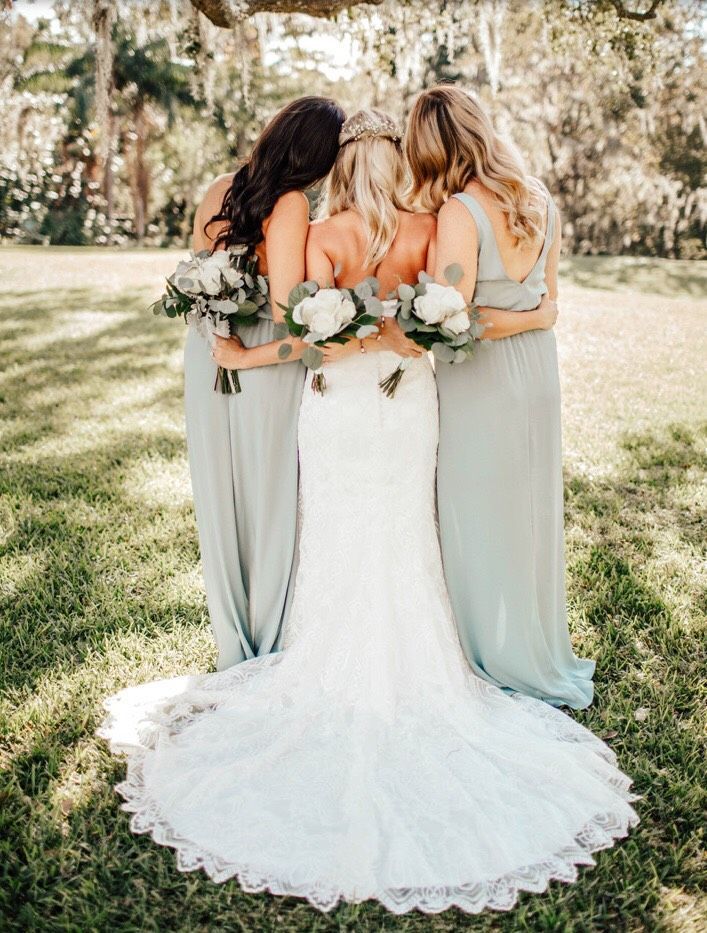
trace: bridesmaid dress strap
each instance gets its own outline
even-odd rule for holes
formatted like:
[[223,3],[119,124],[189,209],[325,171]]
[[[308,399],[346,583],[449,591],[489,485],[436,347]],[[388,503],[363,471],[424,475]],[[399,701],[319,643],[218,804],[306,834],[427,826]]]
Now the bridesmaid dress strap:
[[488,216],[477,200],[471,195],[466,192],[458,192],[452,196],[465,205],[471,214],[476,224],[478,240],[478,249],[481,250],[482,246],[487,240],[493,243],[495,240]]

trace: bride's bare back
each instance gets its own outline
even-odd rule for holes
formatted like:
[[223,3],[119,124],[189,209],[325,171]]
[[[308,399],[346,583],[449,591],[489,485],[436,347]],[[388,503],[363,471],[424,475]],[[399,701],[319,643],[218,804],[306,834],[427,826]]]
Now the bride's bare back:
[[414,283],[420,270],[433,270],[436,222],[432,214],[399,211],[399,228],[391,247],[379,265],[363,265],[366,249],[366,232],[363,220],[357,211],[350,209],[310,225],[306,251],[307,278],[312,279],[323,285],[334,284],[334,269],[338,270],[335,284],[339,287],[353,287],[368,276],[376,276],[380,282],[380,296],[385,297],[401,283]]

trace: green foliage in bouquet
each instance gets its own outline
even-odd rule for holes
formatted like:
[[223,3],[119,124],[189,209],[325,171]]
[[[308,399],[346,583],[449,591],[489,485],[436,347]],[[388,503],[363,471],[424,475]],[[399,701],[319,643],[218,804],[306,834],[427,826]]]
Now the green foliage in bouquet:
[[[407,337],[426,350],[431,351],[437,360],[447,363],[462,363],[473,354],[476,342],[482,335],[484,330],[478,309],[473,302],[467,303],[456,287],[463,275],[463,269],[456,263],[445,268],[444,275],[447,285],[437,284],[430,275],[423,271],[418,274],[418,281],[416,285],[402,284],[397,288],[396,316],[400,327]],[[387,377],[379,384],[388,397],[393,397],[409,362],[405,360]]]
[[[213,253],[204,250],[190,254],[190,258],[179,263],[174,273],[167,280],[164,294],[151,306],[152,313],[173,318],[182,317],[186,324],[192,324],[204,339],[211,339],[213,335],[227,337],[235,335],[240,327],[254,324],[269,309],[268,280],[258,273],[258,261],[240,251],[218,251]],[[241,392],[241,387],[237,371],[218,367],[214,390],[229,394]]]
[[[311,388],[322,395],[326,387],[326,381],[321,370],[324,360],[322,349],[328,343],[344,344],[352,338],[361,339],[378,333],[378,324],[384,312],[383,304],[378,297],[379,283],[375,277],[369,277],[352,288],[320,288],[316,282],[308,281],[299,284],[289,293],[287,305],[282,305],[285,322],[276,326],[275,335],[279,340],[291,335],[300,338],[309,344],[302,357],[303,363],[314,372]],[[279,357],[285,359],[292,353],[292,346],[286,343],[279,348]]]

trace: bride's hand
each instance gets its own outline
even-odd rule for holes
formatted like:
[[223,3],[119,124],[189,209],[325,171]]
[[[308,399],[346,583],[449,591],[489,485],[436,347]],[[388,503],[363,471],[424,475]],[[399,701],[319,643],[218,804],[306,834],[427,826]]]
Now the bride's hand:
[[235,336],[228,338],[223,338],[219,336],[215,336],[215,341],[212,350],[212,356],[217,365],[225,369],[232,370],[248,368],[247,363],[248,350],[239,337]]
[[370,338],[376,341],[376,345],[377,349],[390,351],[402,357],[421,357],[426,351],[421,347],[405,335],[395,318],[386,318],[381,328],[380,339],[376,338]]
[[542,298],[540,304],[536,310],[539,317],[539,329],[549,330],[555,325],[558,315],[558,308],[557,301],[553,301],[545,294]]

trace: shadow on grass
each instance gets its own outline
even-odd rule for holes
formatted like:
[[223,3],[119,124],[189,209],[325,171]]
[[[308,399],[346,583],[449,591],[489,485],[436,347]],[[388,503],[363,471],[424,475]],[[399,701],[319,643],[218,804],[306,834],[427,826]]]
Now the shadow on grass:
[[669,297],[707,299],[707,270],[704,263],[694,261],[666,260],[637,257],[587,256],[572,256],[561,259],[560,273],[563,279],[583,288],[622,292],[634,291]]
[[[695,686],[701,677],[701,645],[697,620],[673,605],[670,571],[661,568],[665,535],[678,542],[686,562],[702,541],[699,515],[683,494],[706,467],[699,433],[677,425],[664,432],[625,437],[625,465],[615,477],[595,481],[572,475],[567,482],[567,523],[580,542],[570,564],[570,598],[583,649],[599,661],[597,706],[576,716],[599,734],[617,733],[612,742],[624,770],[636,778],[642,826],[614,850],[599,854],[597,867],[568,888],[554,885],[544,897],[523,896],[513,913],[470,918],[452,910],[432,920],[417,914],[398,919],[375,905],[343,906],[326,917],[296,900],[244,894],[233,883],[217,887],[200,875],[179,874],[172,853],[131,834],[110,786],[123,771],[91,738],[105,686],[90,670],[123,636],[146,652],[161,651],[164,634],[203,625],[200,608],[166,602],[158,587],[171,574],[191,571],[197,560],[196,531],[188,505],[171,511],[139,504],[123,483],[129,468],[157,451],[167,461],[184,458],[182,437],[157,426],[133,428],[118,404],[112,424],[81,451],[62,448],[87,401],[118,396],[127,379],[143,380],[161,371],[163,355],[174,351],[182,336],[179,326],[162,324],[112,298],[101,309],[126,313],[96,335],[60,338],[36,357],[13,343],[14,365],[1,383],[15,451],[52,436],[60,438],[55,448],[31,458],[7,458],[0,473],[0,491],[9,523],[0,541],[0,557],[10,569],[23,555],[37,558],[0,596],[0,638],[7,694],[19,704],[37,700],[16,719],[16,734],[8,739],[7,769],[0,792],[0,856],[5,880],[0,902],[9,930],[223,931],[394,931],[444,933],[451,930],[558,931],[664,930],[665,890],[673,888],[695,898],[702,808],[699,793],[701,755]],[[76,390],[77,409],[68,402],[25,403],[48,376]],[[148,397],[130,403],[174,410],[181,404],[172,391],[179,378],[171,376]],[[38,303],[12,342],[44,330],[44,309]],[[71,303],[98,309],[91,290],[73,290]],[[74,679],[62,689],[57,673]]]

